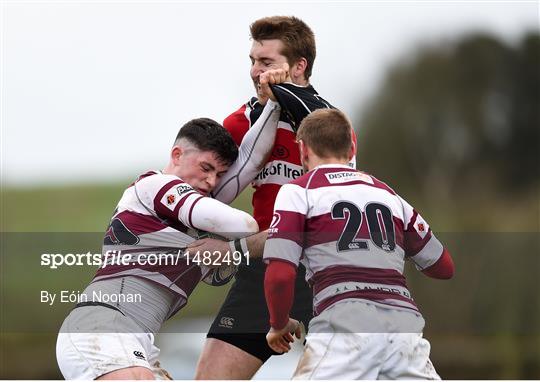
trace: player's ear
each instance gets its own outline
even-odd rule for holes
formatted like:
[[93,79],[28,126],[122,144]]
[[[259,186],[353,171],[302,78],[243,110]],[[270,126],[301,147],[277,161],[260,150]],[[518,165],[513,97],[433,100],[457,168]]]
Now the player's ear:
[[351,146],[349,154],[349,162],[356,154],[356,143],[357,142],[353,141],[351,142]]
[[176,145],[172,147],[171,154],[171,158],[172,162],[176,165],[178,165],[179,160],[183,153],[183,151],[181,147]]
[[308,153],[308,147],[303,140],[299,140],[299,146],[300,156],[303,162],[307,162],[309,156]]
[[307,80],[305,77],[305,71],[307,67],[307,61],[306,59],[302,57],[295,63],[294,63],[290,69],[290,74],[293,80],[296,80],[300,78]]

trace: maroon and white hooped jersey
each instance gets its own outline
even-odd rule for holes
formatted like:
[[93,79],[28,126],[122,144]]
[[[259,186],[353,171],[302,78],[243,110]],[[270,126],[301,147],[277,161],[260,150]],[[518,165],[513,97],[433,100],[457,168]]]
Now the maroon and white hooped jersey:
[[322,165],[281,188],[277,196],[274,215],[264,253],[265,262],[273,259],[287,261],[297,266],[300,260],[307,269],[306,278],[313,288],[315,314],[319,314],[329,306],[343,299],[366,299],[392,308],[419,311],[409,292],[403,272],[405,259],[411,260],[421,270],[433,265],[443,253],[443,246],[433,234],[429,226],[411,206],[384,183],[372,176],[343,165]]
[[150,171],[142,175],[124,191],[105,234],[103,246],[103,264],[98,270],[93,281],[125,276],[141,277],[173,292],[179,297],[177,309],[186,303],[187,299],[197,284],[209,270],[193,262],[188,262],[182,249],[195,240],[194,235],[197,230],[227,234],[232,238],[241,237],[258,231],[254,220],[249,214],[231,207],[212,198],[203,196],[177,176],[154,171]]

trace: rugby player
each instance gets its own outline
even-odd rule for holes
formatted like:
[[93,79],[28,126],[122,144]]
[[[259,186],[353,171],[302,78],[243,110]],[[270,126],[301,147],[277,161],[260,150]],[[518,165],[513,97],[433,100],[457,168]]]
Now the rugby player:
[[[194,261],[181,250],[194,240],[197,231],[214,232],[233,240],[258,232],[258,224],[249,214],[228,206],[216,199],[229,202],[248,184],[265,162],[274,141],[280,112],[279,104],[268,101],[259,119],[238,149],[229,132],[216,122],[206,118],[195,119],[187,123],[180,129],[170,154],[169,162],[163,171],[150,171],[142,175],[126,189],[117,206],[105,235],[103,246],[104,261],[79,302],[65,320],[58,336],[56,352],[60,370],[66,379],[165,379],[170,377],[160,366],[158,360],[159,350],[154,344],[154,337],[163,323],[187,304],[189,296],[199,281],[213,275],[213,270]],[[271,94],[269,84],[280,83],[288,78],[286,68],[268,71],[262,78],[262,93]],[[220,187],[215,199],[209,196],[216,186]],[[150,263],[150,255],[160,260]]]
[[[262,232],[240,241],[236,248],[249,253],[252,260],[249,265],[240,266],[233,285],[210,329],[197,366],[195,379],[251,379],[263,364],[273,355],[278,355],[267,344],[265,337],[268,328],[268,313],[264,297],[263,283],[265,267],[261,260],[267,229],[271,222],[274,200],[281,186],[301,176],[302,171],[295,133],[302,119],[315,109],[333,107],[320,96],[309,82],[316,54],[314,34],[307,24],[295,17],[273,16],[256,20],[249,29],[253,40],[249,56],[252,64],[250,73],[257,95],[224,120],[224,127],[228,129],[238,145],[258,120],[269,96],[261,91],[260,80],[264,73],[288,63],[291,82],[273,87],[273,93],[282,108],[275,142],[268,160],[261,172],[252,180],[255,190],[252,200],[254,216]],[[295,289],[297,293],[293,307],[294,315],[307,324],[312,316],[311,291],[304,279],[304,270],[300,265]],[[192,243],[191,250],[227,251],[230,247],[225,243],[212,239],[206,239]],[[356,165],[354,156],[351,160],[351,166]],[[354,148],[355,137],[352,131],[352,140]]]
[[297,133],[301,160],[306,174],[281,188],[276,198],[273,219],[264,251],[264,261],[268,264],[265,276],[265,293],[269,311],[271,328],[266,336],[269,346],[277,352],[289,352],[294,333],[300,339],[299,322],[289,316],[293,299],[297,269],[300,262],[306,266],[308,281],[313,288],[314,317],[310,323],[303,355],[292,379],[354,380],[359,379],[440,379],[429,359],[430,343],[421,336],[425,322],[409,292],[403,272],[405,260],[413,262],[417,268],[430,277],[445,279],[453,277],[454,267],[451,257],[416,210],[384,183],[372,176],[350,168],[347,164],[354,152],[350,142],[351,124],[342,112],[335,110],[317,110],[304,119]]

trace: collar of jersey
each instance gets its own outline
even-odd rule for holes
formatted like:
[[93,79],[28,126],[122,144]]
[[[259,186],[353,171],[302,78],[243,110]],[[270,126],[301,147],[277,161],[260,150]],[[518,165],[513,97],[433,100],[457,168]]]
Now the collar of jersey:
[[343,168],[351,170],[355,170],[350,167],[350,166],[342,164],[321,164],[323,165],[316,166],[312,171],[317,169],[328,168]]

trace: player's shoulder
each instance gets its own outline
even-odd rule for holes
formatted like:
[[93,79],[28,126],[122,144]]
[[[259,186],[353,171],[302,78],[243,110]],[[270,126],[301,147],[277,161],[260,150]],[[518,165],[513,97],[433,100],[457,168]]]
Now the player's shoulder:
[[165,186],[170,185],[178,185],[186,183],[182,179],[175,175],[171,174],[165,174],[160,171],[148,171],[138,177],[132,184],[133,185],[137,184],[137,188],[155,189],[159,189]]
[[374,176],[365,172],[361,172],[361,173],[370,178],[371,178],[373,187],[384,190],[391,194],[391,195],[398,196],[398,195],[394,190],[393,188],[389,186],[386,182],[382,181]]
[[290,183],[303,188],[312,189],[342,185],[349,185],[360,184],[383,190],[397,197],[397,193],[388,185],[374,176],[368,173],[354,169],[346,165],[323,165],[304,174]]

